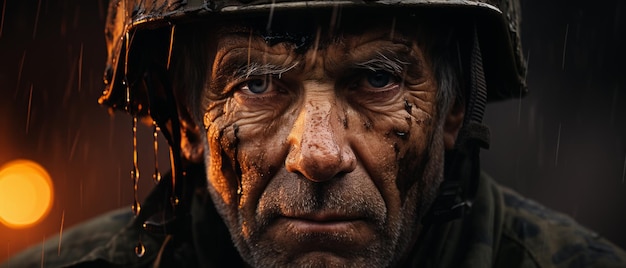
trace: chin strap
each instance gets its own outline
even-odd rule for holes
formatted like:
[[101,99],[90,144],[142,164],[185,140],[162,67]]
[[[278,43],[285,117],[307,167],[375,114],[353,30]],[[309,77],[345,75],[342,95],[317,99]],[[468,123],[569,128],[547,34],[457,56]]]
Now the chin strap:
[[423,222],[426,225],[434,223],[441,223],[460,218],[469,212],[478,186],[480,170],[479,152],[481,148],[489,149],[490,135],[488,127],[482,124],[482,119],[487,101],[487,92],[482,60],[482,56],[476,27],[474,27],[472,50],[470,57],[470,73],[469,86],[470,90],[466,105],[466,116],[462,127],[458,135],[454,150],[445,153],[445,161],[444,180],[440,187],[439,194]]

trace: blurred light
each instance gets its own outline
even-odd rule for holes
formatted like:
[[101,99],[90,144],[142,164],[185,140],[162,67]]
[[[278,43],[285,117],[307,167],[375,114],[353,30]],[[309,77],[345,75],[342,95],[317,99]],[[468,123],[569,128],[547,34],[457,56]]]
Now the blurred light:
[[45,217],[50,210],[53,199],[53,189],[52,182],[49,175],[45,169],[37,163],[29,160],[15,160],[5,164],[0,167],[0,222],[9,227],[14,228],[23,228],[31,226],[37,223]]

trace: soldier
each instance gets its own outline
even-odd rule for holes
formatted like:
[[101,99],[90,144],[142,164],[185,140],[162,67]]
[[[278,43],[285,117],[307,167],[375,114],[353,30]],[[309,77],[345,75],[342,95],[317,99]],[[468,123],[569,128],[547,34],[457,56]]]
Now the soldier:
[[[625,267],[626,253],[562,215],[552,212],[502,186],[480,172],[479,150],[489,146],[489,131],[481,122],[485,103],[525,94],[525,69],[519,38],[519,2],[514,0],[312,1],[116,1],[110,3],[106,31],[108,58],[102,104],[125,111],[137,118],[150,118],[167,139],[171,149],[172,173],[163,178],[145,202],[133,204],[133,212],[114,212],[64,233],[64,255],[46,254],[49,266],[202,267],[456,267]],[[39,265],[39,247],[10,260],[12,264]],[[50,241],[43,250],[56,252],[56,241]]]

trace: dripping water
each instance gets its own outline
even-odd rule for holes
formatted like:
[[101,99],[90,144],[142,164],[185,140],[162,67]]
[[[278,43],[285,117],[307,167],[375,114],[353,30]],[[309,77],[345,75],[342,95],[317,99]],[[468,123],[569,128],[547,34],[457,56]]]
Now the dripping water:
[[[141,208],[140,202],[138,200],[138,190],[139,174],[138,161],[137,138],[137,115],[133,115],[132,125],[133,139],[133,167],[130,173],[133,184],[133,200],[132,210],[135,216],[139,215]],[[139,235],[137,244],[134,249],[136,256],[140,258],[144,256],[145,252],[145,248],[142,242],[141,235],[140,233]]]
[[176,185],[176,171],[175,156],[173,151],[171,147],[170,148],[169,153],[171,169],[172,170],[171,175],[172,179],[172,195],[170,198],[170,202],[172,206],[173,210],[178,205],[179,201],[178,196],[177,198],[175,189]]
[[161,175],[159,171],[158,164],[158,131],[160,130],[156,122],[157,121],[153,121],[153,139],[154,159],[154,166],[155,168],[153,176],[153,181],[156,185],[157,184],[159,183],[161,179]]
[[271,30],[273,19],[274,12],[275,6],[275,0],[273,0],[271,6],[270,4],[270,9],[269,13],[268,22],[266,26],[266,30],[269,34],[271,31]]
[[65,210],[62,211],[61,226],[60,224],[59,238],[58,249],[57,256],[60,256],[61,248],[62,239],[63,235],[64,219]]
[[143,257],[146,251],[145,247],[141,240],[140,238],[137,244],[134,249],[136,256],[140,258]]
[[178,197],[177,197],[174,193],[170,199],[171,206],[174,208],[178,205],[180,201]]
[[81,92],[82,86],[82,72],[83,54],[83,43],[81,42],[79,58],[78,65],[78,92]]
[[30,121],[31,110],[32,98],[33,84],[31,84],[29,96],[28,107],[27,115],[26,128],[26,134],[28,134]]
[[[253,30],[251,28],[249,35],[248,42],[247,65],[250,66],[251,64],[251,46],[253,34]],[[207,114],[209,113],[205,114],[205,117],[209,115]],[[205,121],[205,125],[208,126],[208,125]]]
[[138,200],[138,184],[140,173],[139,175],[138,162],[137,137],[137,115],[133,115],[132,125],[133,139],[133,167],[130,173],[133,184],[134,200],[133,204],[132,209],[135,215],[138,215],[140,211],[140,204]]
[[175,30],[175,25],[172,25],[171,30],[170,36],[170,40],[168,54],[166,69],[169,70],[171,59],[173,45]]
[[35,39],[37,31],[37,28],[39,17],[41,5],[41,0],[38,1],[38,2],[36,14],[34,25],[32,37],[33,41]]
[[[130,84],[127,79],[129,54],[131,42],[131,37],[128,31],[125,35],[125,44],[124,75],[122,82],[126,89],[126,97],[125,110],[131,114],[132,114],[132,129],[133,151],[133,166],[130,172],[130,174],[133,186],[133,199],[132,210],[135,216],[138,216],[141,210],[141,205],[138,199],[138,184],[140,176],[139,172],[138,161],[137,138],[137,128],[138,114],[134,111],[131,96],[131,91]],[[144,256],[146,250],[141,238],[141,232],[138,237],[138,242],[134,249],[136,256],[140,258]]]
[[16,87],[14,94],[14,100],[17,96],[21,80],[23,68],[24,63],[26,54],[26,50],[25,49],[22,55],[18,69],[18,73]]

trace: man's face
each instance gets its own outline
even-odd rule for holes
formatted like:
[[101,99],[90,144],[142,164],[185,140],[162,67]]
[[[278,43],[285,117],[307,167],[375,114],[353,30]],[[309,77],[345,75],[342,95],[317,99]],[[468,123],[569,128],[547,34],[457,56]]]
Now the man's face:
[[205,95],[206,158],[209,191],[241,254],[249,264],[260,267],[281,266],[367,266],[380,267],[399,262],[414,242],[419,230],[419,221],[432,202],[442,177],[443,151],[442,125],[437,118],[437,85],[430,60],[417,43],[418,36],[391,32],[390,27],[377,27],[358,32],[342,31],[329,38],[323,31],[313,32],[313,42],[303,50],[292,42],[270,42],[249,30],[223,30],[213,38],[215,49]]

